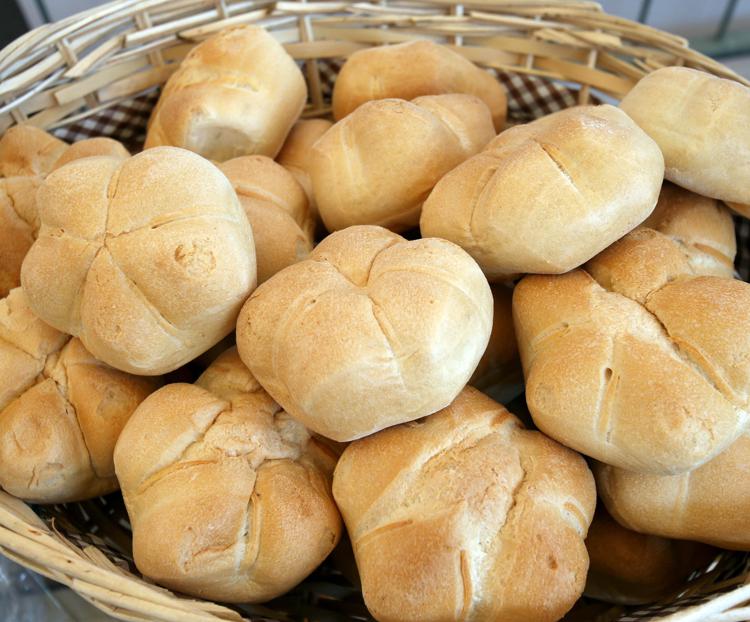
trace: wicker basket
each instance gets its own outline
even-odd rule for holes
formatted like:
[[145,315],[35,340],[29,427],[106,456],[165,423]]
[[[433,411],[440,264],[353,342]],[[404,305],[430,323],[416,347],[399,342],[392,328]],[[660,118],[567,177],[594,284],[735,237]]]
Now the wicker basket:
[[[666,65],[686,65],[749,84],[722,65],[688,48],[685,39],[603,13],[598,5],[585,1],[477,0],[459,4],[453,0],[399,0],[387,2],[232,0],[121,0],[32,31],[0,51],[0,132],[21,121],[46,128],[69,140],[99,134],[110,135],[137,149],[157,90],[195,42],[226,26],[250,22],[266,26],[301,64],[311,93],[304,116],[324,116],[330,111],[330,86],[344,57],[367,46],[425,37],[445,43],[476,63],[496,72],[509,91],[510,119],[520,122],[569,105],[610,98],[619,100],[644,74]],[[288,595],[262,607],[227,608],[216,604],[184,598],[142,580],[135,571],[130,556],[130,531],[120,496],[115,495],[79,504],[32,508],[0,491],[0,551],[12,559],[73,589],[98,607],[116,617],[129,620],[202,621],[231,620],[300,620],[337,621],[371,619],[351,581],[351,556],[339,549],[315,574]],[[669,601],[638,611],[581,601],[566,620],[668,620],[672,622],[724,622],[750,620],[750,610],[749,559],[747,554],[722,553]],[[749,224],[739,220],[741,237],[739,272],[747,279]]]

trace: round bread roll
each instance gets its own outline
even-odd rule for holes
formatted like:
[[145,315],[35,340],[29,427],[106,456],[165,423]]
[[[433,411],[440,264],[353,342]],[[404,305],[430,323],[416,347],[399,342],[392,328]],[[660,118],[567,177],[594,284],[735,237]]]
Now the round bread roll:
[[163,145],[171,145],[191,150],[209,159],[221,162],[238,156],[257,154],[273,157],[278,153],[290,129],[301,113],[307,99],[307,86],[300,70],[278,41],[262,27],[245,25],[224,29],[193,48],[165,85],[150,120],[145,149]]
[[252,227],[257,263],[258,283],[262,283],[282,269],[305,258],[313,248],[314,222],[310,213],[306,195],[291,173],[267,156],[241,156],[223,163],[220,168],[232,184]]
[[68,147],[57,160],[52,167],[52,171],[57,169],[72,161],[88,157],[101,156],[109,156],[123,160],[129,158],[130,154],[127,150],[119,141],[106,137],[96,137],[76,142]]
[[513,323],[512,310],[512,288],[502,284],[496,284],[491,287],[494,304],[493,323],[488,345],[475,371],[470,380],[470,384],[479,388],[491,385],[501,381],[520,366],[518,360],[518,351]]
[[661,476],[632,472],[601,464],[594,466],[599,493],[611,515],[621,524],[629,529],[664,537],[694,540],[723,548],[750,551],[750,436],[743,435],[725,451],[711,461],[692,471],[670,476]]
[[0,179],[0,297],[7,296],[9,292],[20,284],[21,265],[36,236],[39,224],[35,197],[42,178],[38,176],[18,176]]
[[111,492],[118,488],[113,462],[113,451],[118,435],[138,404],[156,387],[156,379],[131,376],[113,369],[94,359],[78,340],[53,329],[34,315],[21,288],[16,288],[0,302],[0,486],[11,494],[34,503],[59,503],[82,500]]
[[292,128],[283,146],[276,159],[278,163],[288,170],[302,187],[307,195],[312,216],[316,219],[318,215],[317,206],[315,202],[310,173],[312,162],[312,145],[334,124],[326,119],[309,119],[298,121]]
[[617,604],[630,605],[652,602],[672,595],[684,587],[684,582],[693,571],[710,562],[715,553],[712,548],[693,542],[669,539],[651,535],[644,535],[621,526],[599,505],[589,529],[586,544],[590,562],[584,593],[588,597]]
[[97,358],[120,370],[145,375],[157,375],[173,370],[202,353],[231,331],[241,306],[255,285],[256,271],[252,231],[231,185],[221,171],[198,155],[177,148],[165,147],[149,150],[124,161],[110,157],[90,157],[72,162],[49,175],[37,194],[42,222],[39,235],[23,263],[21,279],[32,308],[43,320],[59,330],[80,337],[87,349]]
[[750,370],[750,284],[731,279],[691,275],[690,264],[677,243],[656,231],[643,228],[629,234],[587,264],[586,269],[559,276],[528,276],[516,286],[513,302],[514,321],[526,380],[526,399],[535,424],[550,437],[597,460],[630,470],[663,475],[692,470],[721,453],[742,434],[748,424]]
[[58,159],[68,148],[67,144],[41,129],[30,125],[17,125],[8,129],[0,140],[0,177],[31,176],[44,176],[50,172],[54,164]]
[[642,225],[656,230],[670,237],[679,243],[689,262],[694,273],[734,278],[734,262],[737,249],[734,225],[731,214],[720,202],[693,193],[667,182],[662,187],[656,209]]
[[507,102],[504,90],[496,78],[446,46],[425,40],[419,40],[393,45],[379,46],[357,51],[350,56],[341,69],[334,85],[332,102],[334,119],[341,120],[367,101],[389,98],[411,100],[419,96],[459,93],[472,95],[481,99],[489,107],[496,132],[503,130],[507,109]]
[[348,445],[335,469],[333,491],[352,541],[366,605],[378,622],[497,620],[520,622],[558,621],[583,592],[588,562],[584,539],[593,516],[596,496],[593,478],[582,457],[535,431],[527,431],[505,408],[471,387],[466,387],[451,405],[426,419],[392,428]]
[[234,348],[221,355],[195,384],[169,384],[142,403],[120,436],[115,451],[116,470],[133,529],[133,558],[140,572],[157,583],[200,598],[230,602],[263,602],[290,590],[326,558],[340,538],[341,520],[331,495],[331,478],[336,458],[272,400],[242,364]]
[[440,178],[457,165],[483,148],[494,136],[489,110],[481,100],[473,96],[453,94],[421,97],[410,102],[394,99],[385,99],[367,103],[328,130],[314,145],[310,170],[314,192],[320,215],[327,229],[333,231],[359,224],[381,225],[396,231],[403,231],[417,225],[423,201]]
[[698,70],[682,67],[666,67],[645,75],[623,99],[620,106],[643,130],[657,142],[664,155],[667,179],[698,194],[744,205],[750,204],[750,88],[731,80],[723,79]]
[[522,273],[559,274],[579,266],[628,232],[648,217],[656,204],[663,177],[663,159],[658,146],[621,111],[609,105],[570,108],[503,132],[479,154],[463,163],[440,180],[424,204],[420,224],[422,235],[446,238],[464,248],[481,266],[490,280],[503,280]]
[[457,246],[440,239],[407,240],[381,227],[359,226],[334,233],[321,242],[306,260],[284,269],[258,288],[244,306],[237,322],[237,340],[240,356],[261,384],[284,409],[310,429],[335,441],[347,441],[371,434],[386,427],[428,415],[448,405],[467,383],[488,343],[492,323],[493,303],[489,285],[475,262]]

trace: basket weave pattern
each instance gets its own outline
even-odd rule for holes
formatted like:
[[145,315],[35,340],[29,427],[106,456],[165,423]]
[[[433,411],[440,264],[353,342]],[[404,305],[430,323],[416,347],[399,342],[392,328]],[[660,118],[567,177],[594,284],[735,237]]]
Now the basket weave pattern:
[[[595,3],[579,1],[481,0],[459,4],[450,0],[419,0],[370,3],[243,0],[120,0],[30,32],[0,52],[0,132],[19,122],[35,124],[70,142],[101,135],[119,139],[133,152],[142,147],[147,119],[160,87],[194,44],[226,26],[249,23],[263,25],[277,37],[302,67],[311,94],[303,116],[324,116],[330,112],[331,86],[344,58],[355,50],[374,45],[427,37],[444,44],[497,74],[508,92],[510,121],[524,122],[575,104],[622,97],[644,74],[666,65],[686,65],[749,84],[722,65],[688,48],[685,39],[603,13]],[[32,508],[0,491],[0,552],[21,564],[71,587],[92,603],[116,617],[129,620],[200,621],[233,620],[369,620],[357,590],[329,562],[293,592],[264,607],[227,608],[208,602],[178,597],[139,578],[131,562],[129,525],[119,495],[66,506]],[[671,601],[638,610],[580,602],[569,619],[629,622],[657,619],[672,622],[724,622],[750,620],[750,595],[748,554],[723,553]],[[750,221],[737,218],[739,274],[746,280],[750,275]]]

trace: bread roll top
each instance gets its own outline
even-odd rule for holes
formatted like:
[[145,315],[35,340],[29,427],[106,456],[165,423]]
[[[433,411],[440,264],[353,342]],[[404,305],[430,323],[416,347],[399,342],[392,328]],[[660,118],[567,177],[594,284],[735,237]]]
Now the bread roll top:
[[108,156],[124,160],[130,157],[130,153],[127,150],[119,141],[106,137],[95,137],[76,142],[68,147],[57,160],[52,167],[50,172],[55,170],[74,160],[90,157],[99,156]]
[[582,458],[539,433],[524,430],[516,418],[500,405],[468,386],[450,406],[427,418],[388,429],[348,445],[335,470],[333,491],[351,538],[361,578],[365,603],[378,621],[495,619],[557,620],[571,607],[582,591],[588,560],[583,542],[594,511],[595,495],[592,476]]
[[426,40],[421,40],[392,45],[372,47],[353,53],[341,69],[334,85],[332,104],[334,118],[339,121],[367,101],[391,98],[410,100],[420,96],[459,93],[473,95],[481,99],[490,110],[496,132],[503,129],[507,111],[507,101],[503,87],[493,76],[449,48]]

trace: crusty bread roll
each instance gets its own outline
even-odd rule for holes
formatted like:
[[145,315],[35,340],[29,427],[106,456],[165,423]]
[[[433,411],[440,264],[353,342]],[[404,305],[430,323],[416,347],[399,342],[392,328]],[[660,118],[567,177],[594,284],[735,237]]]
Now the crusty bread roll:
[[692,470],[724,451],[744,430],[748,424],[750,370],[750,284],[731,279],[692,275],[689,262],[676,241],[645,227],[629,234],[587,264],[586,269],[559,276],[528,276],[516,286],[513,302],[514,321],[526,380],[526,399],[535,424],[549,436],[598,460],[627,469],[663,475]]
[[224,29],[198,45],[186,56],[177,70],[167,81],[150,119],[145,148],[167,145],[182,147],[216,161],[223,161],[243,155],[259,154],[274,157],[281,147],[290,129],[301,113],[307,97],[307,88],[301,72],[294,61],[275,38],[262,27],[244,25]]
[[0,297],[7,296],[9,292],[20,284],[20,275],[22,262],[33,242],[38,229],[38,213],[36,207],[36,192],[41,182],[41,176],[17,176],[6,178],[0,178]]
[[557,621],[572,606],[583,590],[588,563],[584,540],[594,512],[596,495],[592,476],[582,457],[535,431],[527,431],[504,407],[468,386],[449,407],[423,420],[394,427],[348,445],[335,469],[333,491],[353,544],[366,605],[378,622],[497,620],[520,622]]
[[72,162],[49,175],[37,194],[42,222],[39,235],[23,263],[21,279],[31,307],[43,320],[59,330],[79,337],[94,356],[120,370],[152,376],[173,370],[212,346],[231,331],[241,306],[255,285],[255,258],[251,228],[230,183],[219,169],[199,156],[182,149],[165,147],[152,149],[124,161],[110,157],[90,157]]
[[269,397],[238,358],[234,347],[219,357],[195,384],[169,384],[143,402],[122,432],[115,451],[116,470],[133,529],[133,557],[138,568],[147,578],[172,589],[207,599],[234,602],[261,602],[286,592],[310,573],[333,549],[340,536],[341,520],[331,495],[331,477],[336,460],[334,456]]
[[725,451],[711,461],[692,471],[670,476],[659,476],[632,472],[601,464],[594,465],[599,493],[611,515],[621,524],[630,529],[669,538],[691,539],[727,549],[750,550],[750,479],[747,475],[750,462],[750,436],[743,435]]
[[467,383],[487,345],[492,323],[493,304],[490,289],[477,264],[457,246],[440,239],[409,240],[377,226],[359,226],[340,231],[324,239],[305,260],[281,271],[257,289],[244,306],[237,322],[237,340],[240,356],[264,388],[284,409],[312,430],[336,441],[349,441],[399,423],[423,417],[447,406]]
[[489,111],[484,103],[474,96],[453,94],[421,97],[410,102],[394,99],[386,99],[366,103],[330,129],[314,144],[310,171],[316,201],[321,218],[330,232],[358,224],[380,225],[401,232],[418,224],[422,204],[432,188],[445,173],[484,147],[494,135]]
[[67,144],[41,129],[30,125],[17,125],[8,129],[0,140],[0,177],[31,176],[43,176],[49,173],[57,160],[68,148]]
[[622,100],[620,107],[657,142],[665,157],[665,178],[701,195],[746,205],[750,204],[750,88],[731,80],[720,78],[698,70],[682,67],[666,67],[645,75]]
[[657,145],[621,111],[612,105],[573,107],[503,132],[480,153],[454,169],[438,183],[424,204],[420,224],[422,235],[445,238],[459,245],[475,258],[490,280],[500,280],[523,273],[557,274],[568,271],[582,264],[643,221],[654,209],[663,177],[663,159]]
[[252,227],[257,263],[258,283],[262,283],[280,270],[306,257],[313,248],[314,221],[310,213],[307,199],[303,189],[286,169],[266,156],[255,155],[235,158],[222,164],[220,168],[232,184]]
[[156,379],[130,376],[109,367],[94,359],[78,340],[53,329],[32,313],[22,289],[16,288],[0,302],[0,486],[15,496],[36,503],[58,503],[81,500],[114,491],[118,487],[112,458],[116,439],[135,407],[156,387]]
[[109,156],[117,158],[121,160],[127,159],[130,155],[126,148],[118,141],[107,137],[95,137],[76,142],[68,147],[56,161],[51,169],[52,171],[57,169],[74,160],[90,157],[99,156]]
[[734,261],[737,249],[734,225],[731,214],[720,202],[696,194],[667,182],[662,187],[656,209],[642,225],[656,230],[672,238],[680,244],[682,250],[687,256],[693,272],[700,274],[719,276],[730,278],[734,277]]
[[496,284],[491,287],[494,304],[493,320],[492,329],[487,347],[469,383],[480,389],[493,384],[505,378],[515,369],[519,369],[518,351],[513,323],[512,310],[512,288],[504,284]]
[[683,587],[685,581],[693,571],[710,562],[715,550],[699,543],[682,540],[677,540],[642,534],[623,527],[608,514],[603,506],[599,505],[589,529],[586,544],[590,562],[584,593],[588,597],[617,604],[631,605],[652,602],[669,596]]
[[292,128],[276,159],[278,163],[289,171],[303,188],[308,198],[313,218],[317,218],[317,206],[315,202],[310,173],[312,161],[312,145],[334,124],[326,119],[308,119],[298,121]]
[[373,47],[355,52],[347,60],[341,69],[334,85],[332,106],[334,118],[339,121],[367,101],[388,98],[413,99],[420,96],[459,93],[473,95],[483,100],[490,110],[496,131],[503,129],[507,111],[507,101],[503,87],[494,77],[448,47],[424,39],[393,45]]

